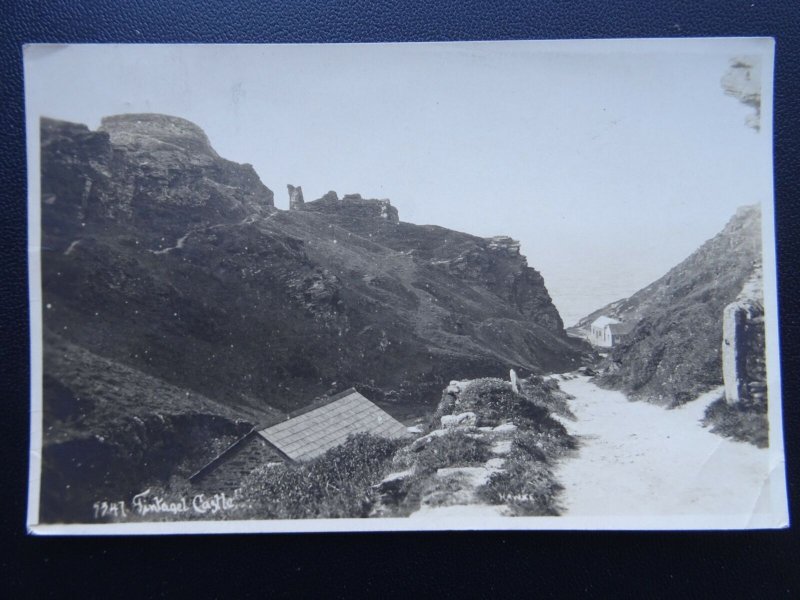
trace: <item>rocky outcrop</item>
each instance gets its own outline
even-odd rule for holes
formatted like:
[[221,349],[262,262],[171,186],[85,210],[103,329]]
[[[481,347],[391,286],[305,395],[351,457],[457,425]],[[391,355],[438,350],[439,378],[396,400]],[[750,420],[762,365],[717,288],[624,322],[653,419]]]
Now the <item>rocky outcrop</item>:
[[303,194],[301,185],[296,187],[290,184],[287,184],[290,202],[289,207],[290,210],[301,210],[304,205],[304,201]]
[[676,405],[695,399],[698,395],[723,384],[722,352],[723,314],[726,306],[735,301],[747,281],[753,276],[761,257],[760,210],[757,205],[740,208],[723,230],[663,277],[630,297],[607,306],[581,320],[579,325],[591,323],[600,313],[636,324],[626,339],[613,349],[598,379],[599,384],[621,389],[633,397],[668,405]]
[[68,235],[78,235],[90,223],[113,223],[121,227],[139,226],[148,239],[154,239],[184,231],[188,226],[238,221],[252,215],[269,214],[274,204],[273,193],[260,180],[251,165],[241,165],[219,157],[200,128],[184,119],[156,114],[135,114],[104,118],[98,131],[93,132],[84,126],[50,119],[41,119],[42,198],[47,207],[44,226],[47,233],[54,229]]
[[57,121],[42,121],[43,247],[50,249],[42,258],[45,329],[60,333],[71,343],[194,394],[199,393],[228,406],[255,411],[270,406],[289,412],[317,397],[353,386],[366,386],[402,415],[420,415],[430,408],[437,391],[452,378],[507,374],[510,367],[521,374],[577,367],[583,348],[566,336],[540,274],[530,267],[511,238],[482,238],[438,227],[402,223],[390,201],[329,193],[298,210],[280,211],[272,206],[272,193],[257,180],[251,168],[220,159],[200,129],[184,120],[158,115],[126,115],[103,120],[101,131]]
[[[169,476],[190,474],[254,425],[352,386],[369,391],[370,397],[400,419],[428,414],[443,386],[454,377],[503,376],[513,367],[522,377],[533,372],[568,370],[578,365],[583,347],[567,337],[539,273],[529,267],[516,242],[504,237],[486,239],[438,227],[402,223],[392,203],[351,194],[340,199],[333,192],[288,212],[274,209],[272,192],[260,182],[252,167],[220,159],[199,127],[181,119],[159,115],[125,115],[104,119],[100,130],[46,119],[41,122],[42,194],[42,281],[45,358],[45,453],[49,519],[56,519],[67,489],[84,490],[100,497],[138,492],[151,474],[161,485]],[[88,496],[70,496],[66,511],[85,519]],[[80,468],[70,462],[87,457]]]
[[536,322],[554,331],[563,330],[563,322],[553,304],[540,273],[528,266],[526,258],[520,254],[520,243],[505,235],[483,239],[452,258],[436,260],[436,264],[455,276],[467,280],[483,282],[524,314],[536,320]]
[[767,396],[763,292],[763,281],[760,266],[734,302],[725,307],[723,315],[722,366],[726,402],[736,404],[742,402],[757,402],[766,403]]

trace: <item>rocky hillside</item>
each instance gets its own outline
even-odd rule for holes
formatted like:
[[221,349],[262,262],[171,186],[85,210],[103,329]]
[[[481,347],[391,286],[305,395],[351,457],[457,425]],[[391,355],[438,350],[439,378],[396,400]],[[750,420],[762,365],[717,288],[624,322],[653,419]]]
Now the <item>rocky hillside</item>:
[[[42,521],[92,521],[93,505],[97,501],[129,498],[150,486],[162,484],[174,478],[185,480],[191,473],[249,430],[254,420],[262,421],[269,417],[260,410],[235,410],[195,392],[187,391],[78,347],[51,333],[47,333],[45,339],[44,412],[43,417],[44,443],[40,513]],[[281,413],[274,413],[274,419],[284,418]]]
[[402,223],[389,201],[331,194],[287,212],[274,209],[272,192],[261,183],[252,168],[219,158],[200,129],[181,119],[156,115],[128,115],[106,118],[97,133],[79,125],[48,120],[42,121],[43,271],[45,326],[73,343],[181,387],[201,392],[232,405],[251,403],[251,399],[288,410],[329,391],[358,384],[372,388],[379,398],[415,403],[453,377],[500,374],[512,367],[528,372],[569,368],[580,355],[567,337],[539,273],[528,266],[516,242],[507,238],[485,239],[441,228]]
[[735,300],[760,263],[761,251],[761,222],[759,206],[741,207],[721,232],[661,278],[632,296],[602,308],[581,320],[576,328],[586,328],[598,316],[605,315],[636,324],[629,338],[611,351],[605,370],[597,380],[600,384],[621,389],[631,396],[669,405],[681,404],[723,383],[721,359],[723,311],[727,305]]
[[[587,349],[566,336],[540,274],[528,265],[516,242],[504,237],[486,239],[438,227],[405,224],[389,201],[330,193],[315,201],[303,201],[301,188],[293,188],[293,211],[276,210],[272,194],[250,167],[219,158],[200,128],[180,118],[149,114],[109,117],[96,132],[82,125],[46,119],[41,124],[42,204],[42,280],[46,345],[57,339],[62,351],[45,353],[45,397],[79,395],[86,411],[111,401],[108,389],[91,386],[111,364],[116,374],[116,413],[119,422],[132,417],[124,403],[143,376],[156,399],[183,389],[189,398],[202,398],[251,424],[278,412],[293,410],[321,396],[354,386],[399,418],[418,416],[433,408],[439,391],[450,379],[507,374],[511,366],[522,374],[574,368]],[[59,439],[57,431],[91,430],[92,419],[85,414],[69,423],[56,415],[45,443]],[[181,412],[192,412],[191,403],[183,403]],[[158,393],[157,381],[170,392]]]
[[43,227],[45,235],[79,237],[92,230],[91,226],[106,222],[124,226],[149,241],[167,233],[182,234],[188,226],[235,222],[251,215],[265,215],[273,206],[273,193],[262,184],[251,165],[240,165],[219,157],[200,128],[184,119],[148,114],[134,114],[104,118],[98,131],[90,131],[86,126],[47,119],[41,121]]

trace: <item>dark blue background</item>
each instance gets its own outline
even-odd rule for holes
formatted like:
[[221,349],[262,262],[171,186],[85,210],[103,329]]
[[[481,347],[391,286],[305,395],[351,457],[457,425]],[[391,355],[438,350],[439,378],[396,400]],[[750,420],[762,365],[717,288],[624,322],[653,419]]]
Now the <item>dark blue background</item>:
[[390,2],[384,1],[281,2],[174,0],[11,1],[0,8],[0,124],[0,203],[0,274],[0,351],[2,475],[4,485],[0,494],[0,521],[3,527],[2,585],[28,597],[161,596],[272,597],[316,592],[335,597],[392,592],[414,597],[434,593],[448,596],[479,595],[536,597],[661,595],[678,596],[789,597],[799,593],[798,535],[793,531],[730,533],[568,533],[548,532],[233,536],[93,539],[47,539],[25,536],[24,524],[28,437],[28,342],[25,167],[21,48],[25,42],[358,42],[509,39],[719,36],[774,36],[777,40],[775,111],[776,198],[784,391],[784,417],[792,514],[798,514],[798,326],[798,248],[800,145],[798,92],[800,5],[797,1],[587,0]]

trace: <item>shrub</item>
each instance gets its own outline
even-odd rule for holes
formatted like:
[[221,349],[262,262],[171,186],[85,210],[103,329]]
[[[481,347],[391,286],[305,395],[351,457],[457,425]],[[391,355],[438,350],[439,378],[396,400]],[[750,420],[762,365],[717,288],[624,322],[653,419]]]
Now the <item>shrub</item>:
[[506,504],[516,515],[535,516],[555,516],[559,514],[556,502],[556,498],[562,487],[556,482],[550,469],[546,463],[532,460],[506,462],[505,471],[495,473],[490,477],[488,482],[478,489],[478,496],[491,504]]
[[432,477],[425,480],[419,480],[414,487],[419,489],[412,490],[412,496],[417,498],[416,507],[419,507],[419,500],[423,495],[426,499],[426,505],[432,507],[451,505],[458,502],[458,495],[463,489],[463,482],[457,478],[450,477],[446,478]]
[[520,389],[523,395],[536,405],[546,409],[550,412],[574,421],[576,417],[569,407],[568,400],[573,397],[560,389],[557,382],[553,379],[545,380],[536,376],[532,376],[526,379],[520,380]]
[[512,420],[517,425],[525,425],[545,420],[549,417],[548,410],[533,403],[524,396],[513,391],[509,382],[494,378],[475,379],[462,391],[458,400],[457,412],[471,411],[476,413],[478,420],[477,426],[495,426],[504,421]]
[[420,475],[434,473],[437,469],[460,466],[473,466],[482,464],[491,457],[489,445],[485,440],[473,437],[462,431],[455,430],[434,438],[416,454],[416,473]]
[[449,394],[445,391],[436,409],[431,416],[427,424],[427,430],[430,431],[440,428],[441,417],[445,415],[453,414],[457,409],[455,396]]
[[520,432],[514,437],[510,457],[514,458],[518,456],[521,459],[531,459],[546,462],[563,455],[566,451],[576,448],[576,442],[565,430],[554,427],[548,428],[547,427],[537,430]]
[[[477,491],[479,497],[490,504],[506,504],[515,515],[537,516],[555,516],[559,514],[556,501],[558,494],[563,488],[557,483],[552,470],[549,465],[553,459],[576,447],[575,440],[556,422],[549,419],[532,430],[521,430],[514,436],[510,453],[506,458],[502,472],[493,474],[487,483],[480,487]],[[548,426],[551,421],[555,426]]]
[[730,406],[723,397],[711,403],[707,408],[702,422],[704,426],[711,426],[711,431],[721,436],[750,443],[760,448],[769,447],[769,427],[766,403],[754,403],[742,402]]
[[386,473],[394,453],[406,441],[385,439],[366,434],[358,434],[350,437],[346,443],[330,450],[320,457],[307,463],[278,465],[261,467],[246,477],[240,490],[240,503],[245,505],[243,518],[278,519],[317,518],[354,518],[367,517],[377,498],[373,487]]

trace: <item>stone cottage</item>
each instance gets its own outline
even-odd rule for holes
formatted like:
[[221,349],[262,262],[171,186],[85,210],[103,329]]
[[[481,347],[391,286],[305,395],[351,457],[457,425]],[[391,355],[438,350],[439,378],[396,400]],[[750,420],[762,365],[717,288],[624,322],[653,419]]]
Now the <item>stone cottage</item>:
[[350,434],[367,433],[382,437],[394,438],[408,435],[406,427],[355,390],[351,388],[315,404],[290,414],[285,420],[266,426],[257,426],[188,478],[191,484],[217,492],[232,492],[238,488],[243,477],[259,466],[273,462],[310,460],[345,442]]

